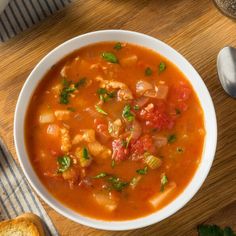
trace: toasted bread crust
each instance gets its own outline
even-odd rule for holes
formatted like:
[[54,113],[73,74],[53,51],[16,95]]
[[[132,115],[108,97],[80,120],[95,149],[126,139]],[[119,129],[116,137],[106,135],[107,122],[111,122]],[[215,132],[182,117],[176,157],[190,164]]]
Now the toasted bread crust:
[[45,236],[44,230],[43,227],[41,220],[37,215],[30,213],[26,213],[24,214],[17,217],[17,218],[0,222],[0,236],[9,236],[13,235],[26,236]]

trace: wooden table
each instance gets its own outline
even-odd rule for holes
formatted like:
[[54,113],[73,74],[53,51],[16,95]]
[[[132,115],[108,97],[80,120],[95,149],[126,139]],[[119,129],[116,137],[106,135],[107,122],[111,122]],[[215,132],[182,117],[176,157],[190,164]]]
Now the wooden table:
[[236,100],[227,96],[221,87],[216,73],[216,56],[220,49],[227,45],[236,46],[236,22],[221,15],[210,0],[98,0],[76,0],[63,11],[46,20],[39,25],[18,36],[9,42],[0,45],[0,134],[14,157],[16,157],[13,141],[13,118],[16,101],[21,88],[29,73],[42,57],[55,47],[70,38],[87,32],[104,29],[125,29],[142,32],[163,40],[181,53],[189,60],[201,75],[209,90],[215,105],[218,123],[218,144],[214,163],[209,175],[198,193],[183,209],[171,217],[155,225],[143,229],[119,233],[95,230],[75,223],[61,216],[45,204],[44,205],[61,235],[157,235],[161,236],[168,235],[195,235],[197,225],[206,221],[212,223],[232,226],[236,231],[236,117]]

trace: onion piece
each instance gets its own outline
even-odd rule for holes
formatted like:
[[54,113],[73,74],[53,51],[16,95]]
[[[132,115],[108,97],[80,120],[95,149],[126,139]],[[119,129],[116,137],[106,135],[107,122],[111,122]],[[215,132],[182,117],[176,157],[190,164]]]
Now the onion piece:
[[141,108],[147,104],[149,102],[149,98],[144,96],[142,96],[138,98],[135,100],[135,105],[136,105],[140,108]]
[[125,58],[120,59],[120,62],[121,66],[126,67],[132,66],[136,65],[138,59],[137,55],[132,55],[130,56],[129,56]]
[[66,120],[70,119],[71,111],[67,110],[56,110],[54,113],[57,120]]
[[54,124],[49,124],[47,130],[47,134],[48,134],[54,137],[59,137],[60,133],[60,127],[58,125]]
[[177,186],[175,182],[170,182],[165,188],[164,192],[160,192],[155,195],[149,199],[149,203],[155,208],[156,208],[161,205],[161,204],[167,197],[173,193]]
[[166,98],[168,94],[169,87],[166,85],[159,85],[155,87],[156,94],[156,98],[159,99],[166,99]]
[[106,210],[110,212],[114,211],[117,208],[118,204],[118,199],[116,198],[110,193],[109,194],[104,192],[96,192],[98,193],[93,193],[94,200],[98,203],[97,204],[104,208]]
[[154,88],[152,84],[148,82],[140,80],[140,82],[139,80],[136,84],[136,93],[139,95],[143,95],[146,91],[150,90],[154,90]]
[[142,130],[141,126],[137,120],[134,120],[132,124],[131,138],[134,139],[138,139],[140,136],[142,132]]

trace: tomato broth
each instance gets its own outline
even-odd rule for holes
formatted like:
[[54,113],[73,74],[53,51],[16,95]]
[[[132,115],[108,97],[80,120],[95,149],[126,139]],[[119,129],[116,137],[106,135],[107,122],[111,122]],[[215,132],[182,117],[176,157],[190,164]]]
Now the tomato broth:
[[201,160],[205,135],[204,122],[204,115],[196,94],[191,85],[178,68],[165,58],[153,51],[143,47],[127,43],[113,42],[103,42],[84,47],[67,56],[51,68],[44,77],[33,94],[28,109],[25,122],[25,137],[28,153],[33,167],[39,178],[43,184],[53,196],[65,205],[81,214],[94,218],[108,220],[124,220],[133,219],[147,215],[161,209],[175,199],[186,187],[191,180]]

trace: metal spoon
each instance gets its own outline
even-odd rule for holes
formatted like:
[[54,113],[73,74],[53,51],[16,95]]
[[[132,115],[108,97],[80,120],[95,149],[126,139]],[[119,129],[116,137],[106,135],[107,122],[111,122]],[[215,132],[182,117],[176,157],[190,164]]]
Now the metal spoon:
[[230,47],[224,47],[219,53],[217,59],[217,63],[218,75],[222,86],[227,93],[231,96],[235,98],[236,98],[236,48]]

